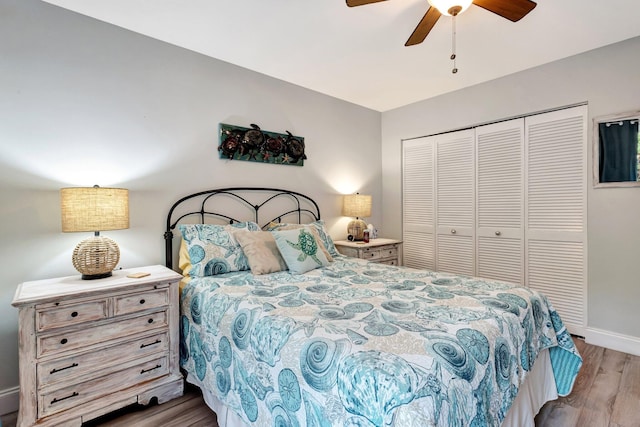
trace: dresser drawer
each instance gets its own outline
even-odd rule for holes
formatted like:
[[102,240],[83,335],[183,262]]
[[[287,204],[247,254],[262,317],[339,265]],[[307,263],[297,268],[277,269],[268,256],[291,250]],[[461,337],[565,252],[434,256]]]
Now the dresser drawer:
[[116,321],[98,326],[85,330],[77,330],[69,332],[62,332],[58,334],[37,337],[37,357],[64,352],[92,345],[162,327],[167,327],[167,313],[163,311],[123,320]]
[[77,380],[84,375],[117,365],[130,360],[136,360],[155,353],[163,353],[168,351],[168,335],[166,331],[151,336],[147,335],[122,344],[86,353],[40,363],[37,366],[37,373],[38,389],[63,381]]
[[42,417],[50,415],[115,392],[165,375],[169,372],[168,358],[164,356],[132,367],[117,371],[74,385],[41,394],[38,409],[38,416]]
[[115,298],[114,313],[117,316],[155,308],[158,308],[168,306],[169,302],[169,295],[168,288],[165,288],[117,297]]
[[77,304],[64,305],[46,309],[40,309],[36,311],[36,326],[38,331],[43,331],[68,326],[85,322],[104,319],[108,317],[108,303],[106,299],[90,301]]

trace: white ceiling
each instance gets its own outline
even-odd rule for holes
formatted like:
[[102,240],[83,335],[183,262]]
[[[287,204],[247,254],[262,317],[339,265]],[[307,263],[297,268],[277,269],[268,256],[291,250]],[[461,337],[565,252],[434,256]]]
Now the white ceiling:
[[640,8],[637,0],[537,0],[538,6],[519,22],[514,23],[474,5],[457,18],[457,74],[451,74],[451,18],[442,16],[423,44],[407,48],[403,45],[429,7],[426,0],[393,0],[352,8],[347,7],[344,0],[44,0],[50,3],[231,63],[378,111],[385,111],[640,35]]

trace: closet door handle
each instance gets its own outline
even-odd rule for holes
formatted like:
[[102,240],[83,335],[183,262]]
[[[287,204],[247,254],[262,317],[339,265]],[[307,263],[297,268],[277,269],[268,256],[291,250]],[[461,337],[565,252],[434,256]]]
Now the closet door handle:
[[495,231],[495,235],[498,236],[502,235],[501,234],[501,231]]

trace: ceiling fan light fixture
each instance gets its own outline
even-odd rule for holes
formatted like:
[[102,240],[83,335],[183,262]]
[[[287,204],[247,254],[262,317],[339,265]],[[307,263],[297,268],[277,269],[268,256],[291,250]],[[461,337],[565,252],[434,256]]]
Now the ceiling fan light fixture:
[[436,8],[441,14],[449,16],[455,16],[463,12],[472,4],[472,0],[428,0],[431,6]]

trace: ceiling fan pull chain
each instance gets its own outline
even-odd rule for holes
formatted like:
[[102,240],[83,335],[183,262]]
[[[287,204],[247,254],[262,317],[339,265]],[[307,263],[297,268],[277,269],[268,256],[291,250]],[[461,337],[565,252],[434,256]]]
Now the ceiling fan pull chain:
[[453,66],[452,73],[455,74],[459,71],[456,65],[456,15],[452,15],[452,53],[450,57],[450,58],[453,62]]

